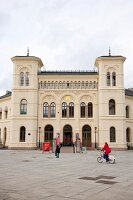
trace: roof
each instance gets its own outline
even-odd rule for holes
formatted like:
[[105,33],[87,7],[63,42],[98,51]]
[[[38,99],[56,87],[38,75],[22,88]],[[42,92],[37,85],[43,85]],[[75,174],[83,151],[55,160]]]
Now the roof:
[[93,71],[79,71],[81,70],[77,71],[73,71],[69,70],[71,71],[44,71],[38,72],[38,75],[97,75],[98,73],[99,72]]
[[125,95],[128,96],[133,96],[133,89],[125,89]]
[[5,95],[0,96],[0,100],[1,99],[8,97],[12,95],[12,92],[11,91],[7,91]]
[[15,60],[26,59],[30,60],[31,59],[38,61],[41,67],[43,66],[43,62],[42,61],[39,57],[31,56],[15,56],[11,58],[12,62]]

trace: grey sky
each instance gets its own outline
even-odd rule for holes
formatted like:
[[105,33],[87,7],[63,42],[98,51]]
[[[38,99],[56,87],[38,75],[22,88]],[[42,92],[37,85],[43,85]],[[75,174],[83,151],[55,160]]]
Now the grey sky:
[[108,47],[111,46],[111,51],[112,55],[122,55],[128,58],[125,63],[125,88],[133,87],[133,69],[132,65],[133,45],[133,0],[62,0],[0,0],[0,69],[1,73],[0,80],[0,95],[5,93],[6,90],[11,90],[12,76],[12,63],[10,58],[16,55],[26,55],[27,45],[30,49],[30,55],[37,56],[41,58],[47,70],[67,70],[89,70],[93,69],[96,57],[103,55],[108,55]]

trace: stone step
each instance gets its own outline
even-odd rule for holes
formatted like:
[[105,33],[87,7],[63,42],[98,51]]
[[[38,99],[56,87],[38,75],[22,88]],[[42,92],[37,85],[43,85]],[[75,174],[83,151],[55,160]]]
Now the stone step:
[[73,153],[73,147],[61,147],[61,153]]

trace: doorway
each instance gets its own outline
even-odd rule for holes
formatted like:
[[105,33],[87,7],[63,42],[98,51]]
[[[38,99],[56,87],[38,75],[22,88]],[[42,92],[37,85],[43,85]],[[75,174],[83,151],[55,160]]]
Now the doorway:
[[53,135],[53,127],[51,125],[47,125],[44,130],[44,141],[49,142],[50,142],[50,146],[52,147]]
[[91,141],[91,127],[89,125],[85,125],[84,127],[83,125],[82,132],[82,146],[87,147],[91,147],[92,146]]
[[65,125],[63,129],[63,146],[72,146],[73,145],[72,136],[72,127],[69,125]]

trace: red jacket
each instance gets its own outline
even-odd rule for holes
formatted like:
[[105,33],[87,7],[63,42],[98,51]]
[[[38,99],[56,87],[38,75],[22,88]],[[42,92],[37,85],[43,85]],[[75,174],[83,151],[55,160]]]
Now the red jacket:
[[102,149],[103,152],[104,150],[105,154],[109,154],[110,152],[111,151],[109,146],[107,145],[109,144],[105,144],[103,148]]

